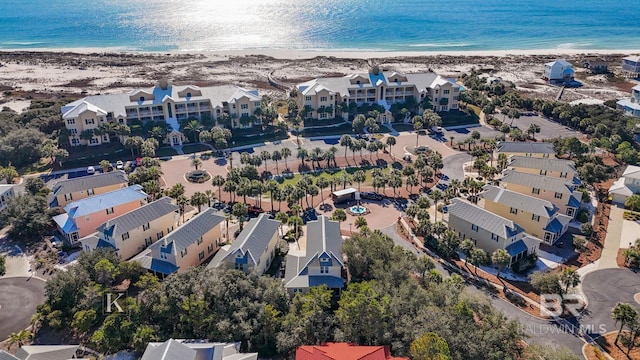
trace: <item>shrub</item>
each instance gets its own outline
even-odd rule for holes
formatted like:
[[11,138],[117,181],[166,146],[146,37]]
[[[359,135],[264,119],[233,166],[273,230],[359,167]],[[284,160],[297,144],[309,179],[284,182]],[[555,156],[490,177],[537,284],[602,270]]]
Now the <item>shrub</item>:
[[588,211],[584,209],[581,209],[578,213],[576,219],[581,223],[586,223],[589,219]]

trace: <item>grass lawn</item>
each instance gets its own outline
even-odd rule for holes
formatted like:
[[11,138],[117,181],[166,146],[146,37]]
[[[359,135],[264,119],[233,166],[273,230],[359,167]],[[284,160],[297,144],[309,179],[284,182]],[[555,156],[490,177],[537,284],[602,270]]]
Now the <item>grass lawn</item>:
[[379,133],[381,134],[386,133],[390,133],[391,131],[390,129],[385,126],[381,126],[383,125],[379,126],[379,130],[375,133]]
[[472,109],[473,113],[479,117],[482,110],[478,106],[469,104],[467,104],[467,106],[471,111]]
[[258,144],[264,142],[269,142],[286,139],[288,137],[286,133],[272,133],[256,136],[242,136],[232,137],[228,144],[235,147],[253,144]]
[[396,131],[400,132],[405,131],[413,131],[414,129],[413,124],[408,124],[400,123],[398,124],[392,124],[392,127],[397,130]]
[[305,137],[324,136],[336,135],[349,134],[353,134],[352,125],[350,124],[345,124],[335,127],[330,127],[314,129],[305,129],[301,131],[301,136]]
[[459,110],[450,110],[452,111],[438,113],[442,119],[442,126],[446,128],[447,127],[466,125],[477,124],[479,123],[479,117],[475,113],[469,114]]
[[173,156],[177,155],[177,154],[176,150],[170,147],[161,147],[163,148],[158,148],[156,151],[156,157],[164,157]]
[[339,124],[344,122],[345,121],[341,118],[335,118],[331,119],[304,119],[304,125],[305,127],[318,126],[322,126]]
[[183,151],[185,154],[189,154],[198,152],[202,152],[211,150],[210,147],[204,145],[199,143],[196,143],[192,144],[188,144],[183,146]]

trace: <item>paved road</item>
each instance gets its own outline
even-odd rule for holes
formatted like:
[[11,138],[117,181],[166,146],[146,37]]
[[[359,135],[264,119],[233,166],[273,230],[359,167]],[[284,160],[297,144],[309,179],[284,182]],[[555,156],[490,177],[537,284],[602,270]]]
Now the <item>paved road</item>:
[[446,158],[443,162],[443,166],[442,173],[450,179],[459,179],[461,182],[464,178],[463,164],[472,160],[473,158],[472,156],[466,153],[458,153]]
[[617,330],[616,324],[611,318],[610,314],[613,307],[619,302],[632,304],[640,312],[640,305],[634,299],[634,293],[640,293],[640,274],[631,271],[627,269],[606,269],[595,271],[585,275],[582,284],[583,291],[588,301],[587,311],[582,315],[579,321],[584,326],[593,326],[597,331],[602,324],[607,332]]
[[0,279],[0,340],[7,339],[12,332],[16,332],[29,326],[31,317],[36,311],[36,306],[44,302],[44,290],[45,282],[39,279],[19,277],[17,278],[8,278]]

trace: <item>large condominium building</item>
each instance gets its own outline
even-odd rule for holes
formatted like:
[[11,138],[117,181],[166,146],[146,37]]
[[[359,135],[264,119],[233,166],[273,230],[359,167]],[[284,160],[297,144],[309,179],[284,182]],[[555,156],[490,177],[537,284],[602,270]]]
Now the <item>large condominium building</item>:
[[[446,79],[432,72],[424,73],[406,74],[395,72],[370,72],[363,74],[356,74],[340,77],[319,78],[297,85],[299,100],[301,107],[309,107],[306,117],[316,119],[326,119],[344,116],[336,112],[336,107],[340,103],[363,105],[364,104],[378,104],[389,110],[391,105],[398,103],[405,103],[410,97],[418,101],[429,98],[434,110],[439,112],[458,109],[458,98],[461,88],[452,80]],[[377,120],[384,122],[391,122],[391,114],[381,114]]]
[[241,117],[251,117],[260,106],[260,97],[257,90],[248,90],[232,85],[201,87],[192,85],[180,86],[173,86],[162,80],[156,87],[149,89],[137,89],[124,94],[112,94],[88,96],[62,107],[62,116],[66,127],[70,133],[69,141],[72,146],[85,145],[97,145],[111,141],[109,134],[97,133],[88,140],[81,138],[83,131],[94,131],[104,123],[127,124],[134,122],[166,122],[171,130],[165,142],[171,145],[181,144],[184,138],[179,137],[179,121],[190,119],[212,119],[217,121],[227,114],[231,117],[231,127],[244,127],[240,121]]

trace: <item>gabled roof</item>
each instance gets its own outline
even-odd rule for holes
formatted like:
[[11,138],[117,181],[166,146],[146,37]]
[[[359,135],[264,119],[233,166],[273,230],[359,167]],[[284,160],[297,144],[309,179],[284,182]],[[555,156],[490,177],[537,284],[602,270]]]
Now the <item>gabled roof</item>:
[[557,59],[557,60],[550,62],[549,62],[544,65],[550,66],[559,65],[564,67],[568,67],[572,66],[571,64],[564,59]]
[[79,177],[60,181],[55,184],[52,189],[54,194],[66,194],[109,186],[120,184],[128,184],[128,178],[125,172],[119,169],[118,171],[114,171]]
[[220,258],[215,257],[207,267],[212,268],[217,267],[230,256],[234,256],[239,250],[243,255],[247,254],[253,265],[257,265],[261,256],[268,247],[271,240],[278,231],[281,222],[270,219],[268,214],[264,213],[257,218],[250,220],[239,235],[227,250],[226,253],[222,253]]
[[625,179],[626,178],[622,177],[615,181],[609,189],[608,192],[610,194],[617,194],[625,197],[629,197],[633,195],[635,191],[625,184]]
[[22,360],[66,360],[74,358],[79,345],[33,345],[29,346],[22,346],[16,353],[16,357]]
[[497,147],[496,148],[498,153],[504,152],[507,153],[522,153],[539,154],[537,153],[546,154],[556,154],[552,143],[544,142],[506,142],[502,141],[497,143]]
[[623,60],[631,61],[632,62],[640,63],[640,56],[634,55],[630,56],[628,56],[623,58]]
[[628,165],[624,172],[623,171],[622,177],[636,179],[640,179],[640,166]]
[[115,218],[109,220],[98,227],[97,231],[113,238],[116,238],[125,233],[142,226],[152,221],[168,214],[179,210],[179,206],[172,204],[171,199],[172,198],[164,197]]
[[0,195],[5,193],[14,188],[15,185],[11,184],[0,184]]
[[508,245],[505,249],[509,254],[509,255],[513,257],[521,253],[526,252],[528,248],[523,240],[519,240],[515,242]]
[[533,174],[525,173],[512,170],[505,170],[500,180],[501,183],[510,183],[517,184],[533,188],[540,189],[547,191],[552,191],[560,193],[572,193],[574,188],[573,182],[569,180],[565,179]]
[[76,118],[82,113],[88,110],[89,111],[105,116],[107,115],[107,112],[97,106],[90,103],[86,101],[82,101],[77,104],[70,109],[69,109],[62,115],[63,119],[72,118]]
[[257,360],[257,353],[239,353],[239,343],[216,343],[203,340],[170,339],[164,342],[152,342],[148,344],[141,360]]
[[519,210],[546,218],[551,218],[555,212],[559,209],[549,201],[522,194],[499,187],[490,185],[484,186],[484,191],[480,194],[484,199],[505,205]]
[[160,248],[170,248],[173,254],[177,254],[179,251],[187,248],[205,234],[217,226],[226,219],[222,216],[217,214],[216,210],[212,208],[207,208],[153,244],[148,248],[163,250]]
[[87,215],[134,201],[139,201],[147,198],[147,194],[142,191],[142,186],[137,184],[131,186],[87,198],[72,202],[66,205],[64,209],[70,218],[75,218]]
[[149,343],[141,359],[142,360],[195,360],[196,355],[196,351],[181,343],[173,339],[169,339],[168,341],[159,344]]
[[575,164],[573,161],[569,160],[550,158],[542,158],[527,156],[512,155],[508,166],[513,167],[517,167],[530,169],[534,169],[567,173],[572,172],[576,172]]
[[457,198],[452,200],[452,204],[448,206],[449,217],[454,216],[474,225],[489,232],[497,235],[503,238],[507,239],[524,231],[525,230],[514,222],[461,199]]
[[382,346],[362,346],[346,343],[326,343],[322,345],[308,345],[298,347],[296,351],[296,360],[379,360],[408,359],[406,358],[394,358],[390,356],[388,347]]
[[16,357],[11,354],[8,353],[3,350],[0,350],[0,360],[20,360],[20,359]]

